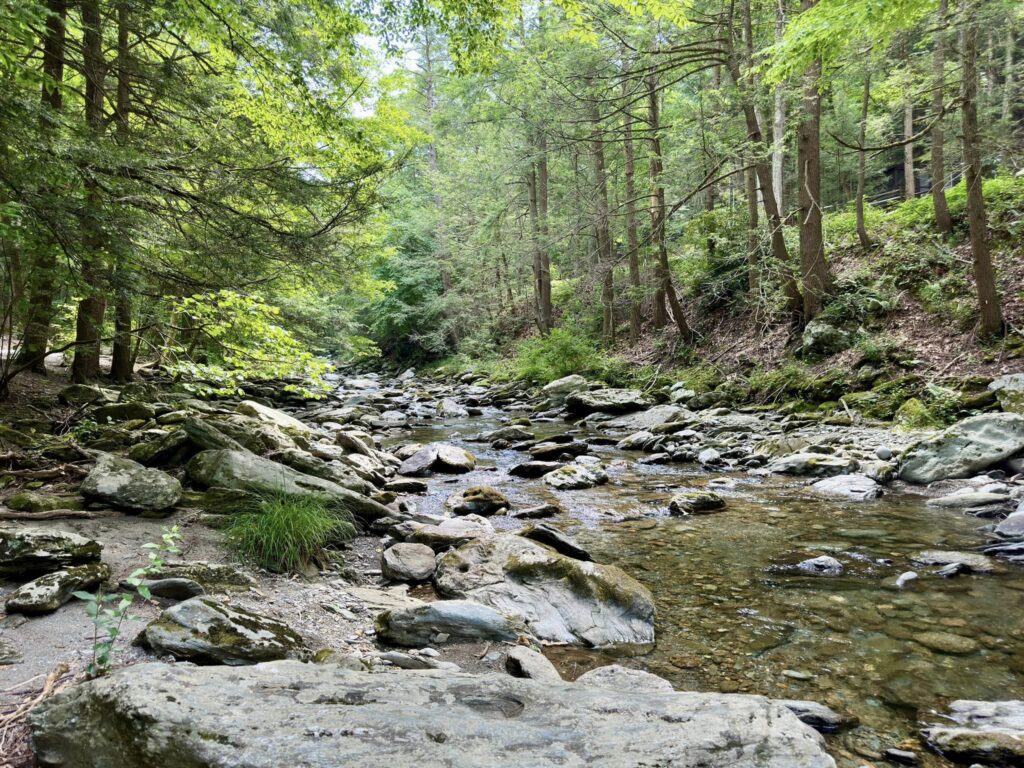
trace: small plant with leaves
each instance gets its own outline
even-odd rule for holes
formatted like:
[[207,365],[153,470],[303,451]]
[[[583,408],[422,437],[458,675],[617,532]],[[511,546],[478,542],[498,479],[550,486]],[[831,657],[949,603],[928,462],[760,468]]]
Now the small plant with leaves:
[[124,580],[135,592],[122,592],[104,593],[101,589],[94,593],[79,591],[72,594],[86,603],[86,613],[93,623],[93,634],[92,659],[86,671],[88,677],[93,678],[103,675],[110,669],[116,645],[124,622],[135,618],[130,612],[136,594],[147,600],[151,600],[151,595],[144,581],[153,574],[162,570],[165,556],[181,552],[179,546],[182,536],[177,525],[169,528],[163,528],[161,541],[157,543],[151,542],[142,546],[147,552],[148,561],[146,565],[135,570]]

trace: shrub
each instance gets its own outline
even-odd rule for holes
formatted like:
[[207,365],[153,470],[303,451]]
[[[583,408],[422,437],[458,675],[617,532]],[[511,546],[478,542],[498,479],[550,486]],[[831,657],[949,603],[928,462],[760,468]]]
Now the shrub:
[[230,544],[241,557],[271,571],[282,573],[306,570],[311,564],[325,562],[325,549],[330,545],[342,542],[354,537],[355,531],[351,516],[334,505],[329,499],[303,495],[270,494],[257,498],[250,510],[235,514],[227,530]]
[[538,383],[546,383],[571,374],[592,375],[603,375],[607,367],[607,361],[594,340],[576,328],[560,327],[552,330],[547,335],[530,338],[518,344],[512,366],[515,377]]

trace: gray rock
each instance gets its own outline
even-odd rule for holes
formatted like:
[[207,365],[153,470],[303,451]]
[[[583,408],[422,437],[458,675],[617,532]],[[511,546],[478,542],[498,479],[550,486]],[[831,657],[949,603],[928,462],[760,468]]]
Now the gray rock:
[[420,582],[429,580],[434,573],[435,561],[435,554],[432,548],[424,544],[414,543],[398,543],[384,550],[381,559],[381,571],[384,578],[392,581],[405,582]]
[[530,432],[522,427],[512,425],[478,435],[479,440],[487,442],[502,440],[513,442],[525,441],[534,439],[534,434]]
[[307,434],[312,431],[310,427],[294,417],[279,410],[265,406],[255,401],[247,400],[240,402],[236,409],[238,413],[294,434]]
[[474,515],[468,515],[462,517],[444,520],[437,524],[427,524],[417,527],[409,536],[410,541],[427,545],[436,551],[443,551],[476,539],[488,537],[495,534],[495,529],[487,519]]
[[85,405],[97,403],[110,403],[115,401],[117,396],[113,391],[94,386],[83,384],[71,384],[61,390],[58,394],[58,401],[65,405]]
[[439,635],[451,641],[505,641],[514,642],[521,636],[528,636],[529,632],[520,617],[470,600],[441,600],[411,607],[388,610],[379,615],[375,624],[377,635],[387,642],[399,645],[417,647],[434,642]]
[[997,399],[1003,411],[1020,414],[1024,414],[1024,373],[1017,373],[1000,376],[988,385],[988,390],[995,393]]
[[247,590],[258,585],[256,580],[231,565],[201,561],[168,561],[161,567],[150,572],[151,580],[189,580],[197,582],[208,592],[228,592],[236,590]]
[[927,500],[927,506],[944,508],[963,509],[1009,503],[1010,499],[1005,493],[993,493],[974,491],[952,493],[946,496]]
[[0,528],[0,574],[15,576],[48,573],[69,567],[99,562],[102,546],[99,542],[79,535],[46,528],[18,527]]
[[171,509],[181,498],[182,490],[180,482],[175,478],[159,470],[145,467],[131,460],[105,453],[98,453],[95,465],[82,483],[80,490],[84,496],[102,501],[122,509],[147,513],[158,513]]
[[507,498],[498,490],[490,486],[472,486],[455,495],[447,503],[455,515],[461,515],[474,514],[482,516],[490,516],[508,509],[511,505]]
[[[206,594],[204,587],[196,581],[188,578],[164,578],[160,579],[146,579],[141,582],[141,586],[145,587],[150,593],[154,597],[180,601]],[[122,583],[122,587],[131,587],[130,584]]]
[[929,747],[947,758],[959,763],[981,762],[996,765],[1024,765],[1024,701],[1016,700],[988,702],[964,700],[956,700],[949,705],[949,711],[944,717],[954,725],[943,724],[924,728],[921,732],[922,739]]
[[546,441],[531,447],[529,451],[534,461],[552,461],[557,460],[564,456],[579,456],[588,452],[590,447],[587,443],[580,441],[563,442],[553,441]]
[[505,663],[505,670],[514,677],[531,679],[543,682],[562,682],[562,678],[555,667],[542,653],[527,646],[517,645],[510,650],[506,656]]
[[398,469],[399,474],[411,477],[421,477],[435,472],[450,473],[463,473],[468,472],[475,468],[475,457],[467,451],[457,447],[441,443],[436,443],[421,448],[404,460]]
[[864,475],[854,474],[845,474],[819,480],[811,485],[812,490],[822,495],[853,501],[867,501],[879,498],[882,494],[882,488],[872,479]]
[[887,447],[882,446],[875,449],[875,454],[878,459],[884,461],[888,461],[892,459],[893,455],[893,451]]
[[116,422],[153,419],[156,414],[155,406],[141,402],[124,402],[122,403],[114,403],[98,407],[91,411],[90,416],[98,423]]
[[302,765],[306,768],[424,766],[516,768],[614,768],[661,765],[685,768],[835,768],[821,737],[783,706],[758,696],[687,692],[667,694],[518,679],[507,675],[476,675],[430,670],[377,675],[336,666],[278,662],[241,669],[151,663],[134,666],[68,689],[42,702],[29,717],[41,768],[187,768],[277,768]]
[[817,320],[813,320],[808,323],[803,332],[801,349],[804,355],[828,355],[836,353],[848,348],[850,341],[849,334],[827,323]]
[[410,478],[396,478],[387,482],[384,486],[384,490],[399,493],[411,493],[416,494],[425,493],[428,489],[428,484],[421,480]]
[[522,616],[534,635],[544,641],[599,647],[621,644],[648,644],[654,641],[654,602],[649,591],[617,567],[575,560],[533,541],[514,535],[497,535],[473,541],[439,558],[435,575],[435,585],[443,596],[477,601],[501,611]]
[[513,476],[528,478],[538,478],[564,466],[562,462],[548,461],[529,461],[514,466],[509,469],[509,474]]
[[283,465],[247,452],[227,450],[208,450],[198,454],[190,460],[186,468],[190,478],[200,486],[226,488],[261,493],[274,492],[299,495],[313,495],[327,497],[356,517],[369,521],[390,515],[392,510],[367,497],[330,481],[302,473]]
[[541,519],[555,516],[564,512],[557,504],[551,503],[547,503],[526,508],[511,510],[508,514],[513,517],[520,519]]
[[824,575],[829,576],[841,574],[843,571],[843,566],[838,560],[830,556],[824,555],[814,558],[808,559],[797,564],[797,568],[802,571],[814,575]]
[[39,614],[48,613],[56,610],[70,599],[75,591],[89,591],[110,577],[111,572],[108,565],[100,563],[92,563],[46,574],[20,587],[8,596],[5,601],[6,613]]
[[1024,510],[1019,509],[1008,516],[995,527],[995,534],[1003,538],[1013,539],[1024,538]]
[[569,394],[566,399],[566,405],[569,411],[576,414],[586,414],[597,412],[612,414],[624,414],[643,409],[650,405],[649,399],[639,390],[631,389],[603,389],[591,391],[576,391]]
[[978,553],[956,551],[926,550],[915,554],[912,559],[916,563],[926,565],[936,565],[943,566],[960,563],[976,573],[991,573],[995,568],[993,561],[985,555]]
[[584,377],[577,374],[570,375],[550,382],[542,388],[544,394],[556,400],[563,400],[565,396],[575,391],[588,389],[589,383]]
[[900,478],[910,483],[926,484],[942,479],[965,478],[986,470],[1024,450],[1024,415],[1013,413],[990,413],[971,417],[952,426],[936,437],[916,443],[903,454],[899,474]]
[[444,398],[439,402],[437,407],[438,415],[443,418],[465,418],[470,415],[467,409],[451,398]]
[[577,463],[573,463],[561,467],[544,475],[542,479],[544,483],[558,490],[578,490],[590,488],[608,482],[608,476],[600,466],[585,466]]
[[726,504],[725,500],[717,494],[707,490],[687,490],[673,495],[669,503],[669,509],[675,515],[706,514],[725,508]]
[[516,534],[549,546],[564,555],[578,560],[589,561],[593,560],[592,556],[573,539],[556,528],[544,523],[526,526]]
[[247,449],[238,441],[221,431],[213,421],[196,418],[188,418],[182,424],[182,429],[186,434],[191,444],[199,450],[208,450],[225,449],[245,452]]
[[577,678],[576,683],[580,685],[602,688],[614,691],[641,691],[647,693],[672,693],[674,689],[670,682],[654,674],[641,670],[629,668],[618,665],[607,665],[590,670]]
[[25,490],[17,493],[6,499],[6,506],[13,510],[36,513],[57,510],[77,510],[82,509],[84,505],[81,497],[77,496],[59,495]]
[[781,704],[795,714],[804,723],[823,733],[833,733],[843,728],[854,724],[855,720],[839,713],[824,705],[817,702],[800,700],[778,700],[777,703]]
[[602,428],[616,431],[635,432],[646,430],[650,430],[654,427],[668,423],[681,421],[685,419],[694,417],[693,413],[684,408],[674,405],[663,405],[655,406],[644,411],[615,418],[601,424]]
[[918,579],[918,574],[913,571],[908,571],[901,574],[896,580],[896,586],[901,589],[910,583]]
[[157,654],[169,654],[178,659],[197,662],[237,666],[287,658],[308,658],[309,651],[300,635],[280,621],[206,597],[194,597],[167,609],[143,630],[141,638]]
[[808,452],[802,452],[779,457],[773,460],[767,465],[767,470],[773,473],[782,474],[819,477],[829,477],[852,473],[858,468],[858,462],[852,458]]

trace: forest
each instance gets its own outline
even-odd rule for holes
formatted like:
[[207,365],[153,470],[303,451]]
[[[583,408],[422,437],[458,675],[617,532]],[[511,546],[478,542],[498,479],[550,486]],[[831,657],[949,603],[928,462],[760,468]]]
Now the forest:
[[1024,4],[1002,0],[0,0],[0,768],[334,768],[338,766],[794,768],[1003,768],[1024,762],[1024,502]]

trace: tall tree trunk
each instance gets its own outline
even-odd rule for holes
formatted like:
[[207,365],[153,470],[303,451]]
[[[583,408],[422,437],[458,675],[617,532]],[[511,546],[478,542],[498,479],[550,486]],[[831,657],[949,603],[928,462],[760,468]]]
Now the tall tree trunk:
[[666,213],[665,192],[661,182],[661,176],[663,169],[662,151],[660,137],[660,108],[656,77],[652,74],[646,77],[650,134],[649,140],[650,156],[651,206],[652,235],[657,251],[656,271],[658,284],[662,294],[667,301],[680,336],[685,342],[690,342],[694,336],[684,314],[672,283],[668,255],[665,230],[666,224]]
[[867,123],[870,100],[870,89],[871,73],[869,69],[865,74],[862,99],[860,121],[858,132],[858,165],[856,203],[856,228],[860,244],[865,249],[872,245],[866,229],[865,216],[866,155],[866,135]]
[[[774,193],[770,168],[764,158],[760,156],[754,165],[761,194],[762,205],[771,238],[772,254],[780,269],[783,290],[786,302],[786,310],[794,319],[798,319],[802,310],[802,298],[784,238],[783,223]],[[766,152],[767,148],[753,104],[753,95],[744,89],[742,106],[747,128],[747,137],[755,151]],[[742,73],[734,49],[730,48],[728,60],[730,75],[737,86],[743,87]]]
[[1016,44],[1016,34],[1012,14],[1007,19],[1007,23],[1005,43],[1005,62],[1002,109],[1001,116],[1003,121],[1007,122],[1011,120],[1014,101],[1014,51]]
[[[112,280],[115,293],[115,332],[112,346],[111,377],[115,382],[124,383],[131,381],[134,375],[134,359],[131,328],[133,311],[129,274],[125,264],[128,254],[121,253]],[[127,0],[121,0],[117,7],[117,93],[115,113],[116,129],[119,143],[127,143],[129,131],[130,87],[129,50],[129,10]]]
[[[591,155],[593,166],[596,198],[595,203],[595,229],[597,248],[597,265],[602,274],[603,337],[606,343],[611,344],[615,341],[613,262],[612,244],[610,232],[608,187],[603,140],[597,101],[589,96],[594,90],[590,88],[588,93],[589,105],[589,118],[591,125]],[[587,83],[592,85],[594,79],[590,76]]]
[[538,184],[538,211],[541,246],[540,252],[541,258],[541,311],[544,324],[549,329],[554,328],[551,279],[549,222],[548,212],[549,200],[549,172],[546,134],[542,128],[537,133],[538,158],[537,162]]
[[938,15],[939,28],[936,32],[932,79],[932,114],[933,125],[931,132],[931,195],[933,203],[936,230],[944,236],[952,235],[952,222],[946,197],[945,190],[944,134],[941,116],[944,106],[946,30],[948,8],[948,0],[940,0]]
[[[85,194],[83,221],[83,252],[81,258],[81,278],[87,295],[78,305],[76,325],[76,344],[72,367],[72,381],[83,382],[98,378],[100,371],[100,339],[106,304],[104,292],[104,277],[105,269],[103,261],[104,235],[100,218],[101,196],[98,186],[92,179],[90,169],[86,169]],[[103,56],[101,20],[99,0],[81,0],[81,16],[83,31],[83,74],[85,81],[85,121],[95,141],[99,141],[103,132],[103,110],[105,67]]]
[[[29,365],[31,370],[45,374],[45,357],[51,330],[57,265],[55,245],[42,242],[32,257],[32,267],[28,289],[28,305],[22,341],[18,357],[18,365]],[[62,109],[62,89],[65,53],[66,25],[66,0],[47,0],[48,13],[43,42],[43,80],[41,88],[41,101],[44,111],[41,120],[41,132],[49,141],[54,131],[45,110],[57,113]]]
[[963,8],[965,21],[961,40],[962,74],[961,107],[963,152],[967,192],[967,212],[977,294],[979,303],[982,335],[993,335],[1002,331],[1002,318],[1000,300],[997,292],[987,236],[987,220],[982,185],[982,175],[977,112],[977,39],[978,31],[974,3],[969,3]]
[[[803,318],[805,322],[812,320],[822,309],[825,296],[831,291],[831,275],[825,258],[822,225],[820,164],[820,116],[821,112],[820,83],[821,63],[817,60],[804,75],[803,114],[799,128],[798,145],[800,222],[799,230],[800,265],[803,282]],[[804,12],[814,6],[818,0],[802,0],[801,7]]]
[[904,65],[907,69],[906,78],[904,85],[903,112],[904,141],[903,148],[904,192],[905,200],[913,200],[916,196],[916,185],[914,163],[914,143],[910,140],[914,133],[912,83],[909,72],[910,62],[908,50],[909,44],[904,45]]
[[537,328],[541,334],[545,334],[551,329],[546,325],[541,309],[543,277],[542,270],[538,206],[537,173],[535,161],[531,160],[526,175],[526,181],[528,193],[532,256],[533,290],[533,307]]
[[[774,90],[773,146],[772,153],[772,183],[777,205],[780,211],[784,211],[784,149],[786,118],[784,87],[780,83]],[[775,39],[777,43],[781,42],[784,34],[786,18],[785,13],[785,0],[778,0],[776,10]]]
[[[625,188],[625,219],[627,254],[630,284],[630,321],[629,342],[634,345],[638,340],[641,332],[642,318],[641,303],[642,291],[639,261],[639,242],[636,218],[635,158],[632,127],[632,116],[627,106],[624,114],[623,137]],[[628,100],[628,86],[623,82],[624,101]]]
[[756,303],[758,295],[758,272],[759,268],[758,259],[759,237],[758,193],[756,173],[753,168],[748,166],[745,171],[746,196],[748,217],[747,228],[747,276],[748,288],[752,301]]

